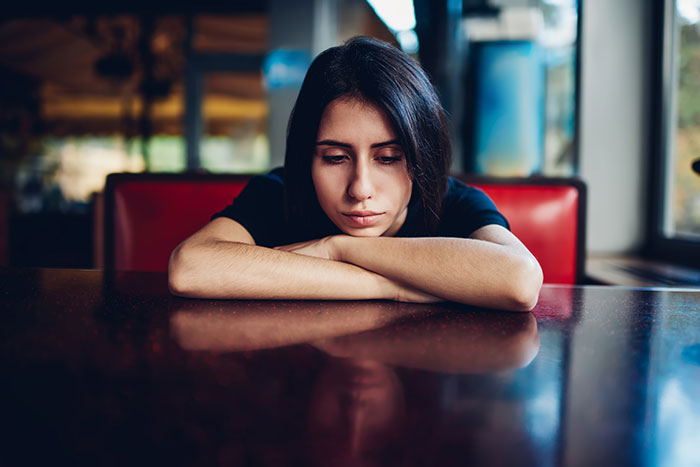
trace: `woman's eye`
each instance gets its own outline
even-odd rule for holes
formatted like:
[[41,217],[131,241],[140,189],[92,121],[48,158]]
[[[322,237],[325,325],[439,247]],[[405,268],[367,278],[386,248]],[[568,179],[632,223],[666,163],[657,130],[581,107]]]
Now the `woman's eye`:
[[338,164],[342,162],[346,159],[346,155],[324,155],[326,156],[322,156],[322,160],[327,163],[330,164]]
[[401,161],[403,157],[397,156],[381,156],[377,158],[380,163],[385,164],[387,165],[396,163]]

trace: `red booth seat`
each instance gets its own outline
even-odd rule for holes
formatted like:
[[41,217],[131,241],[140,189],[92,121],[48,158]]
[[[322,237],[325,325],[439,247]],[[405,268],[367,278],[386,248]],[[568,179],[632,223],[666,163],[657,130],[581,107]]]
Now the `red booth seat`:
[[105,268],[117,270],[167,271],[168,259],[171,252],[178,244],[208,222],[212,214],[230,204],[251,177],[242,175],[187,174],[130,174],[121,173],[108,175],[105,191]]
[[[146,174],[110,174],[107,179],[105,191],[105,268],[119,270],[166,271],[170,252],[183,240],[207,223],[211,215],[229,204],[241,191],[250,177],[238,175]],[[544,282],[570,284],[583,281],[586,190],[582,180],[567,178],[533,178],[513,179],[461,176],[462,181],[484,190],[508,219],[512,230],[537,258],[544,270]]]
[[585,212],[586,186],[579,178],[495,178],[471,176],[462,176],[461,179],[466,183],[484,190],[508,220],[512,231],[528,248],[538,260],[543,270],[545,283],[575,284],[584,281],[585,244]]

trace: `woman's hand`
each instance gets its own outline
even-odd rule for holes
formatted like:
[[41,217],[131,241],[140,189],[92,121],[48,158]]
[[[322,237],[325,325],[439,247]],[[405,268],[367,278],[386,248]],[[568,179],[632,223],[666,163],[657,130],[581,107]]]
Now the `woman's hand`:
[[339,236],[330,236],[322,238],[288,245],[282,245],[274,248],[274,249],[284,251],[330,260],[339,261],[339,256],[336,242],[334,239]]
[[[343,237],[349,237],[345,235],[335,235],[309,241],[275,247],[274,249],[309,256],[336,261],[342,261],[341,248]],[[442,299],[402,284],[398,282],[385,277],[387,294],[386,298],[401,302],[426,303],[432,303],[444,301]]]
[[396,289],[396,294],[393,300],[400,302],[423,303],[431,303],[444,302],[445,300],[428,294],[418,290],[397,283],[392,281]]

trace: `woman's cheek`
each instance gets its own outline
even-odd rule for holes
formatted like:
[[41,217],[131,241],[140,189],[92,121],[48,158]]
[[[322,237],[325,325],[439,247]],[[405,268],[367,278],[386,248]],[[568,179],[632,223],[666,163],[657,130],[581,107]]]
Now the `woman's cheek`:
[[342,192],[344,176],[342,168],[336,166],[324,167],[319,171],[318,178],[319,179],[318,183],[326,196],[333,198],[337,197],[338,192]]
[[337,197],[337,192],[339,185],[339,177],[333,171],[326,167],[323,167],[316,170],[313,176],[314,184],[319,203],[323,206],[332,201]]

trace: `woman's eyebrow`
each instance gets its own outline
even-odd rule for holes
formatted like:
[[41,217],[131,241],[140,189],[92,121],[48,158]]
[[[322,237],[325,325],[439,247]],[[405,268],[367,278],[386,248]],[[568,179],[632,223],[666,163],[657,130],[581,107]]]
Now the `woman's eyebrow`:
[[[316,143],[317,146],[324,145],[340,147],[349,148],[353,147],[349,144],[333,140],[329,140],[321,140]],[[383,142],[375,143],[370,146],[371,148],[375,148],[393,145],[399,145],[399,141],[396,139]]]
[[371,148],[383,147],[385,146],[396,145],[400,145],[399,141],[396,139],[395,139],[387,141],[373,144],[372,143]]
[[317,146],[324,145],[342,147],[346,148],[350,148],[352,147],[350,144],[337,141],[333,140],[321,140],[323,141],[318,141],[316,144]]

